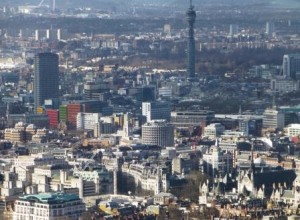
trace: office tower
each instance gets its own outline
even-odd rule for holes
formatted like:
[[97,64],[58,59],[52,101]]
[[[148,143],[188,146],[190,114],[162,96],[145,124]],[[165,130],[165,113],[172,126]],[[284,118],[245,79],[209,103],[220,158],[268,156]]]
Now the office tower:
[[146,117],[147,118],[147,122],[149,122],[153,120],[163,120],[170,121],[171,113],[170,104],[166,102],[161,102],[155,101],[157,102],[143,102],[142,105],[142,115]]
[[101,115],[100,113],[89,113],[79,112],[81,113],[77,113],[77,121],[76,126],[77,124],[77,129],[93,130],[95,126],[95,124],[99,122]]
[[230,31],[229,35],[231,36],[229,37],[233,37],[233,36],[238,34],[239,30],[239,26],[235,24],[230,24],[230,28],[229,32]]
[[53,0],[52,5],[52,12],[55,12],[56,10],[56,0]]
[[165,122],[164,120],[156,120],[158,121],[154,121],[144,124],[142,127],[142,140],[143,144],[150,145],[156,145],[162,147],[169,147],[174,145],[174,126]]
[[189,29],[188,33],[187,52],[187,69],[188,77],[193,78],[195,77],[195,48],[194,29],[194,25],[196,17],[196,13],[192,4],[192,0],[190,2],[190,6],[186,13],[186,17],[188,24],[189,27],[187,28]]
[[284,113],[279,110],[278,110],[275,108],[266,108],[263,114],[263,127],[276,130],[274,129],[283,129],[284,127],[285,121],[285,117]]
[[163,30],[164,34],[170,35],[171,33],[171,25],[169,24],[165,24]]
[[261,135],[262,125],[262,119],[248,118],[241,118],[239,121],[239,131],[243,132],[246,135],[260,136]]
[[35,30],[35,39],[36,41],[40,40],[40,31],[39,30]]
[[283,76],[287,77],[285,78],[300,79],[300,54],[285,54],[283,58]]
[[134,99],[141,102],[148,102],[155,101],[156,99],[156,87],[151,85],[147,86],[141,86],[130,88],[128,91],[128,95],[132,97]]
[[66,40],[67,39],[68,31],[65,29],[57,29],[56,34],[57,35],[56,38],[58,40]]
[[53,41],[58,39],[57,30],[49,29],[47,29],[46,32],[46,39],[50,40],[54,40]]
[[268,35],[272,35],[275,31],[275,26],[273,22],[267,22],[266,25],[266,34]]
[[43,105],[45,100],[48,99],[54,98],[58,98],[59,94],[59,90],[58,86],[59,82],[59,70],[58,65],[59,63],[57,54],[49,53],[40,53],[36,55],[35,54],[34,63],[34,97],[35,111],[38,107]]

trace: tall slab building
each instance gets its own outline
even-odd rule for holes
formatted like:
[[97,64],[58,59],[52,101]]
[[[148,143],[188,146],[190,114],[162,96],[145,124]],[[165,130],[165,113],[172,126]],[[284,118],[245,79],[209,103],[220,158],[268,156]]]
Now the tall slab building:
[[290,78],[295,80],[299,80],[300,78],[300,54],[287,54],[283,56],[283,76],[287,77],[285,78]]
[[40,53],[35,55],[34,62],[34,99],[35,111],[39,106],[43,106],[45,99],[59,98],[59,66],[58,68],[59,62],[58,55],[53,53]]
[[188,24],[188,33],[187,52],[187,69],[188,77],[190,78],[194,78],[195,76],[195,48],[194,29],[194,25],[196,17],[196,13],[192,4],[192,0],[190,0],[190,6],[187,11],[186,13],[186,17]]

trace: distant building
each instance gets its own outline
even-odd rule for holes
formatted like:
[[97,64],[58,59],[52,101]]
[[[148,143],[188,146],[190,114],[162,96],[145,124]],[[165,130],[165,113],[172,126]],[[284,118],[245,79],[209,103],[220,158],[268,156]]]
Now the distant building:
[[285,78],[283,79],[281,78],[271,79],[271,90],[275,92],[286,93],[294,91],[298,91],[300,87],[299,81],[298,80],[296,81],[290,78]]
[[233,168],[233,154],[223,151],[218,147],[217,146],[213,146],[208,153],[204,154],[202,159],[200,159],[200,170],[205,173],[209,175],[214,177],[218,175],[224,176],[227,173],[231,173],[231,172]]
[[198,170],[199,168],[199,159],[195,158],[185,157],[175,157],[177,158],[173,158],[172,163],[172,173],[175,174],[183,174],[188,173],[192,170]]
[[57,29],[57,40],[66,40],[67,39],[68,31],[63,29]]
[[211,124],[204,128],[204,132],[203,136],[211,138],[215,138],[221,135],[225,131],[225,127],[222,124],[218,123],[213,123],[215,124]]
[[47,117],[48,115],[49,121],[49,127],[52,128],[58,128],[59,122],[59,110],[55,109],[47,109],[46,112]]
[[156,100],[156,87],[154,86],[137,86],[139,87],[135,87],[128,89],[128,95],[132,97],[132,98],[138,100],[136,101],[145,102],[151,102]]
[[52,40],[57,40],[57,30],[49,29],[47,29],[46,32],[46,39],[50,40],[54,41]]
[[160,97],[168,97],[168,98],[172,97],[173,93],[172,95],[172,87],[164,86],[166,87],[163,87],[159,88],[159,92],[158,92]]
[[170,35],[171,33],[171,25],[169,24],[165,24],[163,29],[164,33],[165,34]]
[[5,141],[6,140],[8,140],[14,143],[22,142],[31,141],[38,143],[44,142],[48,137],[48,130],[44,128],[42,129],[38,129],[32,124],[28,125],[22,122],[17,122],[14,128],[9,128],[5,129],[4,134]]
[[161,102],[155,101],[157,102],[143,102],[142,105],[142,115],[143,115],[147,118],[147,122],[149,122],[153,120],[163,120],[170,121],[170,117],[171,113],[170,104],[166,102]]
[[275,24],[272,22],[266,22],[266,34],[270,36],[274,34],[272,33],[275,33]]
[[101,48],[106,48],[115,49],[119,49],[120,45],[120,42],[113,39],[111,39],[109,40],[101,41]]
[[24,219],[42,219],[47,220],[63,218],[68,217],[68,219],[77,220],[85,211],[85,205],[82,201],[78,196],[73,194],[57,193],[40,193],[42,194],[29,195],[21,196],[15,203],[15,210],[13,214],[13,220]]
[[66,165],[67,163],[64,159],[60,158],[57,158],[52,155],[44,153],[39,153],[37,154],[32,154],[29,156],[17,156],[19,157],[14,160],[14,165],[17,166],[38,166],[57,165]]
[[285,54],[283,58],[283,76],[287,77],[285,78],[300,79],[300,54]]
[[205,125],[212,121],[211,120],[215,118],[215,114],[213,111],[201,110],[197,111],[185,111],[171,112],[171,124],[172,124],[176,127],[180,127],[199,126],[207,126]]
[[300,124],[291,124],[284,129],[285,130],[285,134],[290,137],[292,137],[300,135]]
[[279,110],[272,108],[268,108],[264,111],[263,116],[263,126],[264,128],[277,129],[282,129],[284,126],[285,118],[284,113]]
[[35,39],[36,41],[40,40],[41,36],[40,32],[37,28],[37,30],[35,30]]
[[[247,195],[255,196],[259,198],[267,198],[271,196],[276,192],[278,188],[282,188],[282,190],[293,186],[293,183],[296,178],[295,170],[281,170],[279,169],[275,170],[271,170],[266,167],[264,169],[260,169],[258,172],[251,168],[248,170],[240,170],[237,180],[238,180],[238,193],[243,193]],[[258,157],[254,162],[254,163],[258,161]]]
[[169,188],[169,179],[168,175],[163,172],[162,170],[157,167],[146,166],[142,164],[132,164],[124,163],[122,166],[122,174],[127,175],[133,177],[135,184],[145,190],[149,190],[153,192],[156,194],[163,192],[168,192]]
[[85,113],[81,112],[77,114],[77,129],[86,129],[93,130],[96,124],[97,122],[98,124],[101,115],[98,113]]
[[142,127],[142,140],[143,144],[151,145],[155,145],[163,147],[169,147],[174,145],[174,127],[164,121],[154,121],[144,124]]
[[[72,175],[78,179],[74,180],[71,180],[71,188],[78,187],[79,189],[79,194],[80,198],[87,197],[85,196],[90,196],[102,194],[108,194],[113,192],[113,174],[106,169],[104,168],[100,168],[102,169],[91,171],[75,171]],[[64,179],[64,182],[61,184],[67,184],[68,179]]]
[[242,119],[240,120],[239,121],[239,131],[243,132],[246,135],[260,136],[261,135],[262,125],[262,119]]
[[35,54],[34,63],[34,97],[35,111],[38,107],[43,105],[46,99],[57,98],[59,97],[59,71],[58,66],[59,64],[58,55],[53,53],[40,53],[36,55]]
[[236,24],[230,24],[229,36],[232,37],[238,34],[239,30],[239,26]]
[[2,199],[6,204],[7,205],[12,201],[18,196],[23,194],[23,190],[24,186],[23,183],[26,183],[18,180],[18,174],[14,172],[5,171],[4,174],[4,180],[1,187],[0,195]]
[[21,122],[28,124],[33,124],[38,127],[41,128],[48,127],[49,125],[49,119],[47,115],[43,114],[9,114],[8,117],[8,127],[14,127],[16,123]]
[[101,120],[99,121],[98,122],[94,124],[93,133],[94,131],[94,137],[100,137],[102,135],[107,134],[111,134],[115,133],[116,129],[116,126],[111,122],[106,122]]
[[195,77],[195,48],[194,29],[194,25],[196,18],[196,13],[192,4],[192,0],[190,6],[188,9],[186,13],[186,19],[188,23],[188,31],[187,50],[187,71],[188,77],[192,78]]

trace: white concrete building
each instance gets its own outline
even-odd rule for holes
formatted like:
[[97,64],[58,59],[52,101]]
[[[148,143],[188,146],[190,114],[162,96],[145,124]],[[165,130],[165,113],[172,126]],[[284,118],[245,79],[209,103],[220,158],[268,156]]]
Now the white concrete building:
[[81,112],[77,114],[77,129],[84,129],[93,130],[96,124],[97,123],[98,123],[101,116],[101,114],[99,113],[85,113]]
[[285,134],[290,137],[298,136],[300,133],[300,124],[292,124],[288,125],[287,127],[285,127],[284,131],[285,129]]
[[153,167],[145,166],[142,164],[130,164],[126,163],[122,165],[122,173],[129,176],[133,177],[135,182],[136,186],[141,186],[141,188],[145,190],[149,190],[154,192],[154,194],[157,194],[161,192],[167,192],[169,188],[169,181],[166,174],[163,174],[159,167],[155,168]]
[[170,87],[164,86],[166,87],[163,87],[159,88],[159,96],[162,97],[170,97],[168,98],[172,97],[172,88]]
[[204,136],[207,137],[214,139],[215,138],[220,136],[225,130],[225,128],[222,124],[218,123],[214,123],[209,125],[204,128]]
[[64,165],[68,163],[63,159],[57,158],[52,155],[41,153],[37,153],[39,154],[32,154],[29,156],[18,156],[18,157],[14,159],[14,165],[17,166],[24,166],[22,167],[31,166],[35,166],[54,165]]
[[284,113],[274,108],[268,108],[264,111],[263,116],[263,126],[264,128],[277,129],[283,129],[284,127],[284,122],[285,118]]
[[147,118],[147,122],[149,122],[153,120],[163,120],[170,121],[171,113],[170,104],[166,102],[143,102],[142,105],[142,115],[146,117]]
[[296,81],[292,79],[280,78],[274,78],[276,79],[272,79],[270,83],[271,83],[271,90],[275,92],[286,93],[294,91],[298,91],[300,86],[298,79],[297,81]]

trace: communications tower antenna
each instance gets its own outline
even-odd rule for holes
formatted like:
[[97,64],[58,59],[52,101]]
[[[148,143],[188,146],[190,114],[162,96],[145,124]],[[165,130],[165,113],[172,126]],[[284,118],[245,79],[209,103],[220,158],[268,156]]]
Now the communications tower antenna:
[[196,13],[194,9],[194,7],[192,3],[192,0],[190,0],[190,6],[187,11],[186,14],[186,18],[188,25],[188,31],[187,50],[187,73],[189,78],[194,78],[195,76],[195,48],[194,29],[194,25],[196,17]]

